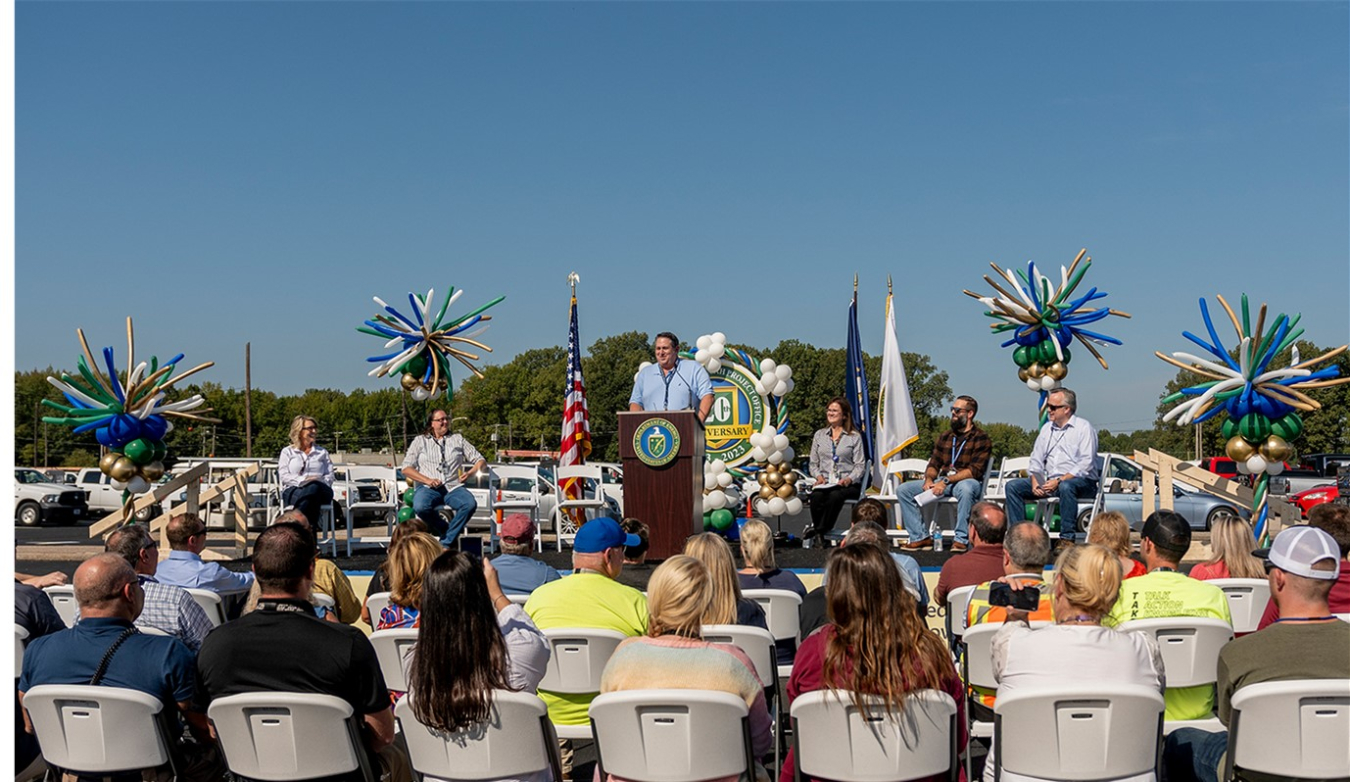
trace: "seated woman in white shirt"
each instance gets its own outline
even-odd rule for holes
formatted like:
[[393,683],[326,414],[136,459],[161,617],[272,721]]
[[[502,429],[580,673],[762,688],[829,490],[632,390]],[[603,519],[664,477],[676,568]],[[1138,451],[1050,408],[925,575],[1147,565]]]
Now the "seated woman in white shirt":
[[332,484],[334,480],[334,470],[327,451],[316,444],[317,426],[315,419],[301,415],[294,418],[290,427],[290,444],[281,451],[278,461],[278,475],[282,490],[282,501],[285,506],[292,507],[304,514],[312,529],[319,530],[319,516],[322,508],[331,505],[333,498]]

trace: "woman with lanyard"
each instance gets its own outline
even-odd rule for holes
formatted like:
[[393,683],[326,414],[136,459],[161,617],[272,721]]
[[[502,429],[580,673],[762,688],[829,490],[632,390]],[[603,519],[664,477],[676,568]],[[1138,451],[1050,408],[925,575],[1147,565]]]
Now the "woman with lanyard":
[[320,512],[323,507],[331,505],[334,495],[331,487],[334,479],[334,470],[327,451],[316,444],[317,426],[315,419],[301,415],[293,419],[289,432],[290,444],[281,451],[278,461],[278,473],[282,489],[282,501],[285,506],[292,507],[301,512],[309,522],[312,529],[318,529]]
[[827,404],[826,412],[827,426],[815,432],[810,450],[809,468],[814,479],[809,499],[812,522],[803,533],[805,547],[824,544],[824,536],[833,530],[838,516],[846,501],[860,497],[861,484],[866,466],[863,442],[860,434],[854,427],[847,401],[837,396]]

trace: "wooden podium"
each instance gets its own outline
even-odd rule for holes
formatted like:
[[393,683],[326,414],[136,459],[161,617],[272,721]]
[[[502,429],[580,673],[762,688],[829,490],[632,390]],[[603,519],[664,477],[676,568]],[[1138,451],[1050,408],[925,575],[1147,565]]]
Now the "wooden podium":
[[618,412],[621,456],[623,470],[625,515],[643,521],[649,528],[649,558],[659,561],[681,553],[687,536],[703,531],[702,497],[705,460],[705,441],[703,427],[694,411]]

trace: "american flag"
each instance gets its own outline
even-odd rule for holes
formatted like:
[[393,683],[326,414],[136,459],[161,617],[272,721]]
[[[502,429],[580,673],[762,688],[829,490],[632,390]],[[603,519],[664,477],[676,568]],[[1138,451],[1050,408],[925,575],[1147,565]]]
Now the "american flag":
[[[574,294],[571,299],[567,367],[560,461],[560,466],[582,465],[591,452],[591,438],[589,424],[589,417],[582,371],[578,330],[577,301]],[[578,479],[570,479],[561,487],[568,499],[580,499],[583,483]]]

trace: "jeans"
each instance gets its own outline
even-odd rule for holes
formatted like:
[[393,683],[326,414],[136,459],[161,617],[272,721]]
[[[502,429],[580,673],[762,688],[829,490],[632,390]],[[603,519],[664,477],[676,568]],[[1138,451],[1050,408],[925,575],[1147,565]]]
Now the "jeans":
[[834,529],[839,514],[847,500],[860,497],[860,484],[853,483],[847,486],[834,486],[827,488],[813,490],[809,496],[809,506],[812,519],[811,526],[803,533],[803,537],[809,539],[813,537],[823,536]]
[[1163,754],[1164,778],[1171,782],[1217,782],[1226,752],[1228,735],[1226,731],[1212,732],[1194,728],[1179,728],[1166,737]]
[[[957,516],[954,528],[953,542],[969,545],[968,523],[970,513],[974,503],[980,498],[982,483],[972,478],[959,481],[944,492],[943,498],[954,496],[957,500]],[[909,536],[910,541],[920,541],[929,537],[927,528],[923,524],[922,512],[914,498],[923,491],[923,480],[916,480],[903,483],[897,492],[903,525]]]
[[[476,501],[470,491],[461,486],[448,491],[444,486],[432,487],[419,484],[414,491],[413,506],[416,515],[424,521],[432,532],[440,536],[442,544],[448,547],[452,545],[467,525],[469,520],[478,507]],[[444,521],[439,512],[441,507],[449,507],[453,514],[448,524]]]
[[321,480],[313,480],[300,485],[284,489],[282,496],[283,505],[293,507],[305,516],[313,530],[319,531],[319,520],[321,509],[331,504],[334,496],[331,488]]
[[[1076,477],[1060,483],[1055,495],[1059,498],[1060,528],[1060,539],[1072,542],[1079,537],[1077,525],[1078,511],[1078,500],[1095,496],[1098,484],[1098,480],[1082,477]],[[1025,521],[1025,505],[1038,499],[1033,495],[1030,479],[1023,478],[1011,481],[1006,488],[1008,527]]]

